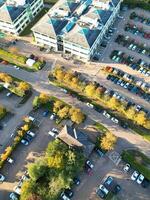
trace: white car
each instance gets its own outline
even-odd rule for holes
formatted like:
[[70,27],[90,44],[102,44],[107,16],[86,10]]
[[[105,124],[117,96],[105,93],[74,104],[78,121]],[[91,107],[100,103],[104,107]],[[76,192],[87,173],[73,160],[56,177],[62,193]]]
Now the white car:
[[64,194],[64,193],[65,192],[61,193],[61,199],[64,200],[69,200],[71,199]]
[[131,180],[135,181],[139,175],[139,172],[135,171],[134,171],[131,177]]
[[119,123],[118,119],[117,119],[114,117],[111,118],[111,119],[114,123],[118,124]]
[[55,120],[56,116],[56,114],[54,113],[50,116],[50,120]]
[[107,195],[109,192],[104,185],[101,184],[99,187],[99,189]]
[[90,160],[87,160],[86,163],[92,170],[94,167],[94,166]]
[[48,134],[53,137],[56,138],[57,138],[57,134],[55,132],[51,131],[49,131]]
[[66,94],[69,92],[65,89],[61,88],[60,91],[64,92]]
[[8,97],[12,96],[12,94],[13,93],[9,92],[5,95]]
[[54,128],[53,127],[52,132],[57,133],[59,133],[58,129]]
[[94,108],[94,105],[88,102],[85,104],[90,108]]
[[29,118],[29,120],[33,122],[35,119],[35,118],[31,116],[27,117]]
[[103,114],[104,116],[109,119],[111,117],[109,113],[107,113],[104,109]]
[[1,173],[0,176],[0,182],[3,182],[5,179],[5,175],[4,177]]
[[35,137],[35,133],[31,132],[32,131],[27,131],[27,134],[31,136],[31,137]]
[[15,65],[14,64],[14,68],[18,70],[20,69],[20,67]]
[[14,160],[12,158],[8,157],[7,159],[7,163],[8,162],[11,164],[15,163],[14,162]]
[[16,194],[20,195],[21,193],[21,186],[15,186],[13,189]]
[[141,173],[136,181],[138,184],[141,184],[143,181],[145,177],[144,177]]
[[11,194],[10,192],[9,198],[12,200],[19,200],[19,198],[17,194],[13,192]]
[[123,168],[124,173],[125,172],[128,172],[130,168],[130,164],[127,163]]

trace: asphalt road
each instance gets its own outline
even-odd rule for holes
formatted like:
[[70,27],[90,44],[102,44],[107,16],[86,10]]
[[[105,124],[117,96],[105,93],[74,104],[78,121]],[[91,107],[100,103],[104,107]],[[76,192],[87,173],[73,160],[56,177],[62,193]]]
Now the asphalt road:
[[72,97],[67,94],[62,93],[58,87],[49,84],[47,76],[50,69],[50,68],[47,67],[41,71],[34,73],[29,72],[22,70],[15,70],[14,68],[7,66],[0,66],[0,71],[7,72],[7,73],[23,80],[26,81],[31,84],[35,91],[40,92],[44,92],[50,95],[53,95],[57,97],[74,106],[81,108],[81,110],[93,120],[103,124],[114,134],[118,137],[125,141],[124,142],[125,143],[129,143],[132,149],[133,148],[138,148],[143,152],[149,157],[150,157],[150,143],[146,141],[144,141],[142,137],[139,135],[135,133],[130,130],[125,130],[123,129],[119,126],[113,123],[109,120],[104,117],[103,115],[88,107],[87,107],[85,103],[82,103],[75,98]]

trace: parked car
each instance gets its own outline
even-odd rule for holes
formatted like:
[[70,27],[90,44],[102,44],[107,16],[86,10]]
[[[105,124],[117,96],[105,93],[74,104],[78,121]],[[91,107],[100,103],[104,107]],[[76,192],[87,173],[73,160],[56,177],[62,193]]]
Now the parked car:
[[72,198],[73,196],[73,191],[72,190],[68,188],[69,189],[65,189],[64,192],[64,193],[67,197]]
[[88,102],[85,104],[90,108],[94,108],[94,105]]
[[47,117],[49,112],[50,111],[46,110],[43,112],[43,117]]
[[0,182],[3,182],[5,180],[5,176],[1,174],[0,175]]
[[14,162],[14,160],[12,158],[8,157],[7,160],[8,163],[13,164]]
[[101,157],[105,156],[104,155],[104,154],[99,148],[95,148],[96,153]]
[[103,199],[107,196],[106,195],[102,190],[98,188],[96,192],[99,197]]
[[107,111],[104,110],[102,114],[107,118],[109,119],[111,116],[108,112],[107,114]]
[[92,169],[94,168],[94,166],[90,160],[87,160],[86,163],[86,165]]
[[11,192],[9,196],[10,200],[19,200],[19,195],[15,194],[17,193],[12,192],[12,194]]
[[54,113],[50,116],[50,120],[55,120],[56,118],[56,113]]
[[33,138],[33,137],[27,134],[25,134],[24,138],[22,138],[29,142],[31,142]]
[[15,186],[13,189],[14,192],[19,195],[21,194],[21,186]]
[[103,185],[106,186],[107,186],[111,185],[114,179],[112,178],[114,177],[108,176],[104,181]]
[[68,92],[66,89],[62,88],[61,87],[60,91],[64,92],[66,95]]
[[35,133],[34,133],[29,130],[28,132],[27,130],[27,134],[31,136],[31,137],[35,137]]
[[30,144],[29,143],[26,139],[22,139],[21,142],[23,144],[26,146]]
[[130,164],[127,163],[123,168],[124,173],[125,172],[128,172],[130,169]]
[[55,132],[51,131],[49,131],[48,134],[53,137],[56,138],[57,138],[57,134]]
[[70,198],[65,195],[64,192],[63,193],[62,192],[60,196],[62,200],[70,200]]
[[143,188],[146,188],[150,186],[150,181],[149,180],[145,178],[142,182],[141,184]]
[[101,184],[99,187],[100,190],[105,193],[106,196],[109,192],[108,189],[107,190],[105,186]]
[[20,67],[15,65],[14,64],[14,68],[18,70],[20,69]]
[[8,97],[12,96],[12,94],[13,93],[9,92],[5,95]]
[[118,119],[117,119],[114,117],[112,117],[111,120],[112,121],[117,124],[119,123]]
[[75,185],[79,185],[80,183],[80,179],[76,177],[73,178],[73,182]]
[[117,184],[113,189],[112,191],[114,194],[118,194],[121,190],[121,186]]
[[141,184],[143,181],[145,177],[141,174],[140,174],[137,179],[136,182],[139,184]]
[[135,181],[139,175],[139,172],[136,171],[135,170],[131,176],[131,180]]

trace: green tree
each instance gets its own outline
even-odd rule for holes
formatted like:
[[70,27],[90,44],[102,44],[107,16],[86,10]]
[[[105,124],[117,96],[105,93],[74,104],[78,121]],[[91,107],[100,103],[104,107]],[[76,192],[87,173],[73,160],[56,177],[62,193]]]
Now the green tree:
[[40,103],[40,99],[39,96],[35,96],[35,98],[34,98],[32,103],[33,107],[39,107],[41,102]]

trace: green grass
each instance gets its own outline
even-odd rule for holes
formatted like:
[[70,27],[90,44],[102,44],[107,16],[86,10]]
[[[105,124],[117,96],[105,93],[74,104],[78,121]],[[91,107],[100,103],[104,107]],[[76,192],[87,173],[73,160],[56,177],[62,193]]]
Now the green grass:
[[94,124],[94,125],[99,132],[104,133],[108,132],[109,130],[103,125],[97,122]]
[[122,155],[122,159],[127,162],[136,170],[143,174],[146,178],[150,180],[150,158],[149,158],[144,154],[138,151],[134,150],[125,150],[127,151],[123,151]]
[[49,9],[47,8],[43,8],[40,12],[34,19],[33,21],[29,23],[29,24],[20,35],[21,36],[26,36],[30,34],[31,34],[32,31],[31,30],[32,27],[46,14]]
[[44,0],[44,3],[51,4],[55,4],[58,0]]

